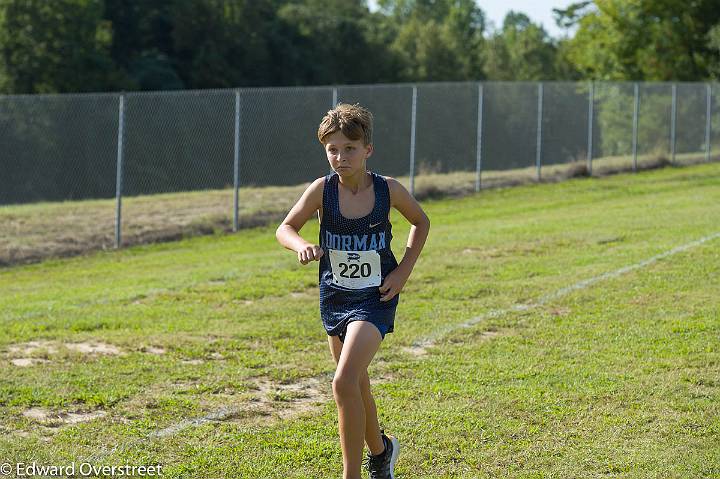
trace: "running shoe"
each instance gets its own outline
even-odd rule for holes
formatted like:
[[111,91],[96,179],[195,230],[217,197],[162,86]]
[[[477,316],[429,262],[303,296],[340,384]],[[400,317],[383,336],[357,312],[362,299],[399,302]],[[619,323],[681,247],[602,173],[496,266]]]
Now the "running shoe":
[[385,435],[384,431],[380,431],[385,447],[384,452],[377,456],[373,456],[368,453],[365,464],[369,472],[370,479],[395,479],[394,471],[394,467],[397,461],[400,448],[397,438]]

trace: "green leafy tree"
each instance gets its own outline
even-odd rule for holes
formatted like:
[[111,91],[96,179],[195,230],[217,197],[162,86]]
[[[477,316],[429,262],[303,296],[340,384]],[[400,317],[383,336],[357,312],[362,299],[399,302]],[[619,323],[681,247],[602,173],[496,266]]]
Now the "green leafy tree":
[[527,15],[518,12],[510,11],[506,16],[503,23],[502,29],[493,35],[487,45],[486,72],[491,80],[546,80],[557,79],[558,66],[556,62],[557,47],[542,26],[532,23]]
[[715,80],[720,79],[720,22],[710,29],[707,36],[707,44],[711,52],[711,59],[709,62],[709,69],[711,77]]
[[112,37],[112,25],[103,19],[103,5],[101,0],[5,0],[0,3],[0,77],[2,81],[2,90],[8,93],[37,93],[103,90],[121,85],[122,80],[110,56]]
[[195,89],[284,84],[294,73],[293,54],[296,30],[276,16],[282,2],[278,0],[161,0],[150,2],[143,0],[106,0],[105,16],[113,24],[112,56],[133,84],[133,89],[149,90],[191,88]]
[[720,21],[720,10],[716,0],[696,0],[689,2],[682,0],[595,0],[593,9],[585,2],[573,5],[569,9],[556,11],[561,22],[578,25],[577,33],[571,42],[569,57],[573,63],[586,77],[607,80],[637,80],[660,81],[676,80],[691,81],[707,78],[713,65],[717,63],[717,54],[708,43],[708,35],[714,25]]
[[390,48],[403,62],[402,79],[416,81],[445,80],[474,80],[484,78],[482,63],[482,53],[484,46],[485,15],[473,0],[384,0],[379,2],[382,11],[399,25],[398,32]]
[[113,27],[113,34],[111,51],[113,60],[124,72],[129,83],[128,89],[137,90],[181,89],[187,86],[178,70],[173,33],[175,28],[173,12],[182,7],[183,2],[176,0],[160,0],[152,3],[140,0],[105,0],[105,18]]
[[172,47],[179,76],[193,88],[223,88],[239,86],[270,85],[277,83],[276,72],[271,65],[284,57],[274,58],[271,53],[273,38],[279,32],[272,33],[272,23],[278,22],[275,6],[270,1],[260,0],[251,2],[234,0],[188,0],[180,3],[172,12]]
[[556,40],[555,44],[554,67],[555,74],[553,79],[563,81],[579,81],[584,79],[583,75],[575,66],[569,57],[570,45],[572,38],[567,37]]
[[389,26],[377,15],[372,15],[363,0],[306,0],[289,2],[278,9],[278,18],[295,29],[294,54],[300,58],[295,64],[293,83],[308,84],[349,83],[367,83],[377,81],[378,77],[392,80],[392,73],[389,67],[394,62],[383,41],[387,40],[377,28],[377,22],[384,26]]

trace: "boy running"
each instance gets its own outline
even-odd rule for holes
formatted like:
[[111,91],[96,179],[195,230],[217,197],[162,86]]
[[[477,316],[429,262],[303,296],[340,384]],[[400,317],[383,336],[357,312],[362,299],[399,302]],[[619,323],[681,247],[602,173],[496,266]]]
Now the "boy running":
[[[321,120],[317,137],[323,145],[333,173],[315,180],[302,195],[277,230],[276,237],[285,248],[295,251],[301,264],[319,260],[320,311],[332,354],[337,366],[332,385],[339,416],[339,428],[344,470],[343,479],[360,479],[364,441],[369,449],[367,464],[371,479],[394,479],[394,468],[399,452],[399,441],[380,430],[375,402],[371,392],[367,369],[386,334],[393,332],[395,311],[399,300],[399,295],[412,271],[428,235],[430,223],[428,218],[418,203],[398,181],[367,170],[367,158],[373,153],[372,138],[372,113],[358,105],[339,104]],[[395,208],[412,224],[404,256],[398,265],[391,249],[392,229],[389,219],[390,207]],[[312,245],[297,233],[316,212],[320,221],[319,245]]]

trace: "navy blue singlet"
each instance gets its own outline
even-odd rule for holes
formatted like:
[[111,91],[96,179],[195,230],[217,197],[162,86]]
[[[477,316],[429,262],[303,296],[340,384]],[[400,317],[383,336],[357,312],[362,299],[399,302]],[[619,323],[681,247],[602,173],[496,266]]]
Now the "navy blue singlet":
[[324,327],[329,336],[338,336],[343,342],[348,323],[355,320],[366,320],[376,325],[384,338],[385,334],[393,331],[395,311],[399,300],[399,295],[386,302],[381,302],[378,287],[372,287],[361,289],[347,289],[334,283],[328,250],[357,251],[376,250],[380,257],[382,280],[399,265],[391,250],[392,226],[389,220],[390,196],[388,185],[383,177],[372,172],[375,201],[373,209],[369,215],[361,218],[352,219],[346,218],[340,213],[338,188],[339,178],[336,172],[326,176],[323,193],[323,212],[321,221],[319,242],[324,251],[319,263],[320,310]]

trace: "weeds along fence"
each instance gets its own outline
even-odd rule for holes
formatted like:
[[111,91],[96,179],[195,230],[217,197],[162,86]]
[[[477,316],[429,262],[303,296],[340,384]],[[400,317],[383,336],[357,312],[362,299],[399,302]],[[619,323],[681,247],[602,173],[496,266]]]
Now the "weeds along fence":
[[[21,216],[16,206],[42,202],[51,222],[62,202],[73,201],[78,223],[85,217],[104,229],[89,232],[103,248],[133,243],[138,234],[151,235],[170,226],[197,222],[204,215],[234,231],[278,206],[288,206],[270,198],[291,192],[293,202],[302,190],[296,187],[330,171],[316,133],[320,118],[337,102],[360,103],[374,112],[374,154],[368,162],[371,169],[399,178],[414,194],[453,191],[477,191],[495,184],[525,180],[536,181],[555,174],[561,166],[585,174],[601,174],[604,169],[638,169],[644,162],[662,160],[674,163],[709,161],[720,140],[713,128],[720,119],[718,84],[676,83],[461,82],[338,86],[92,94],[0,96],[0,214]],[[70,237],[68,229],[83,230],[71,222],[46,234]],[[7,254],[17,256],[20,246],[5,245]],[[88,212],[102,209],[96,218]]]

